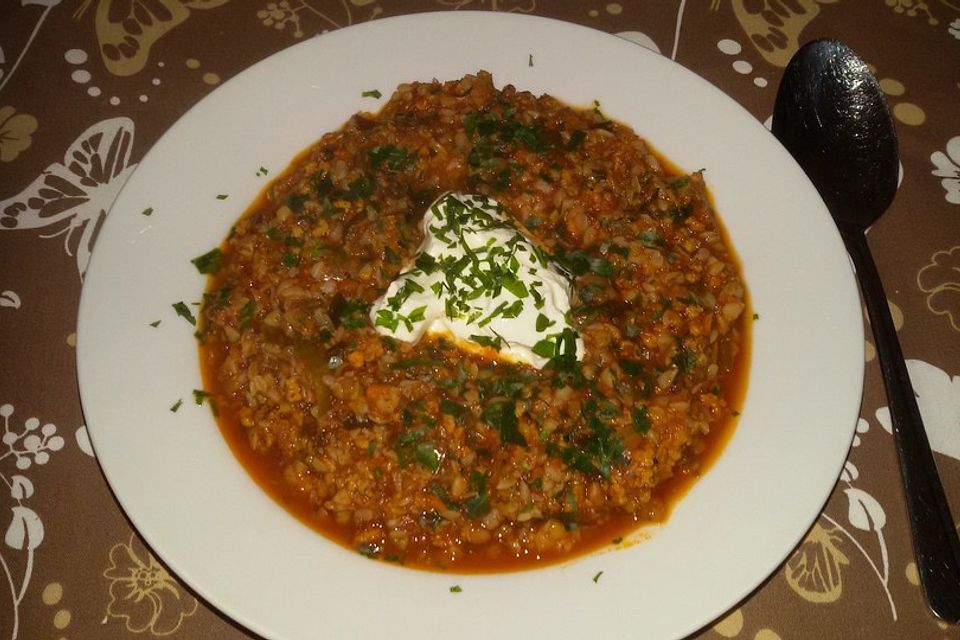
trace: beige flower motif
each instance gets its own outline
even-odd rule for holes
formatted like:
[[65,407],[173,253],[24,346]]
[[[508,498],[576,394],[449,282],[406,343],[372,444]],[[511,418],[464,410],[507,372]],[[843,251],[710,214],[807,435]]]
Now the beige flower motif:
[[113,546],[109,552],[110,566],[102,573],[110,582],[109,588],[110,600],[107,607],[107,616],[124,619],[127,630],[136,633],[147,631],[154,635],[163,636],[172,634],[178,630],[184,618],[192,615],[198,610],[198,601],[173,579],[167,571],[132,533],[129,543],[119,543]]
[[0,162],[11,162],[23,151],[30,147],[32,143],[32,134],[38,129],[38,122],[34,116],[27,114],[16,114],[13,106],[5,106],[0,109]]
[[932,256],[930,262],[917,273],[917,284],[921,290],[928,294],[926,300],[927,307],[933,314],[946,316],[954,330],[960,331],[960,246],[955,246],[948,250],[936,252]]
[[849,560],[839,548],[840,536],[834,531],[828,531],[817,522],[801,545],[787,562],[784,570],[787,583],[796,593],[809,602],[816,603],[827,603],[836,601],[842,595],[842,565],[849,565]]

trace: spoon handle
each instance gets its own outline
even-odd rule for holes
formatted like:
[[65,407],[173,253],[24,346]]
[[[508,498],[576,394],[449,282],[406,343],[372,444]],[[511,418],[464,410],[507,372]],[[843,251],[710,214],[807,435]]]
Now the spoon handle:
[[903,481],[920,581],[930,607],[939,618],[951,623],[960,622],[960,541],[936,467],[881,282],[864,234],[860,229],[841,229],[841,235],[853,260],[875,339],[880,365],[888,399],[892,427]]

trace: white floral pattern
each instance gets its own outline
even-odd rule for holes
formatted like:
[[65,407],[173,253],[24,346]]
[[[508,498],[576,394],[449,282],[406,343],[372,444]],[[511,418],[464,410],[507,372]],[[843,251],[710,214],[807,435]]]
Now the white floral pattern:
[[960,41],[960,18],[954,20],[949,24],[948,29],[948,33]]
[[7,307],[15,309],[19,309],[21,305],[21,300],[18,294],[11,290],[5,290],[0,293],[0,307]]
[[12,628],[12,640],[18,639],[20,606],[23,602],[33,573],[35,550],[42,544],[44,537],[44,526],[39,514],[26,503],[35,493],[34,483],[24,473],[7,473],[7,464],[12,460],[17,471],[25,473],[35,465],[44,465],[49,462],[51,453],[63,448],[65,441],[57,432],[56,426],[50,423],[43,424],[35,417],[28,418],[19,429],[11,428],[10,419],[15,410],[11,404],[2,404],[0,408],[0,418],[3,422],[2,446],[0,456],[0,478],[6,486],[13,503],[11,507],[11,519],[4,534],[4,542],[7,547],[19,553],[14,556],[22,558],[19,562],[3,553],[0,546],[0,562],[10,593]]
[[950,139],[945,146],[945,151],[936,151],[929,158],[936,168],[931,174],[942,178],[941,184],[946,192],[945,200],[952,204],[960,204],[960,135]]
[[[960,376],[952,376],[944,370],[921,360],[906,360],[907,368],[931,447],[941,454],[960,460]],[[889,407],[882,407],[876,413],[877,420],[888,433],[892,433]]]

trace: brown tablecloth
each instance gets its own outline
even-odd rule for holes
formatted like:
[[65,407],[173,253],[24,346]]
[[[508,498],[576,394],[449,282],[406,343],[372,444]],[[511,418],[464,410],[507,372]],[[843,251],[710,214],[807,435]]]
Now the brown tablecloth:
[[[401,13],[466,9],[530,13],[572,21],[617,34],[672,58],[714,83],[768,125],[779,77],[798,44],[820,36],[843,39],[873,66],[897,121],[903,169],[902,185],[894,205],[868,236],[883,278],[927,428],[954,513],[960,515],[960,4],[955,0],[695,0],[596,2],[588,0],[121,0],[19,0],[0,7],[0,424],[3,428],[0,462],[4,541],[0,545],[0,638],[242,638],[250,636],[183,588],[145,548],[111,496],[88,442],[76,384],[75,328],[79,295],[90,249],[120,185],[151,146],[177,118],[220,83],[272,53],[324,31]],[[864,403],[848,463],[826,508],[796,552],[753,595],[696,637],[765,640],[804,638],[957,638],[959,630],[937,621],[925,606],[918,582],[882,384],[872,344],[867,343]]]

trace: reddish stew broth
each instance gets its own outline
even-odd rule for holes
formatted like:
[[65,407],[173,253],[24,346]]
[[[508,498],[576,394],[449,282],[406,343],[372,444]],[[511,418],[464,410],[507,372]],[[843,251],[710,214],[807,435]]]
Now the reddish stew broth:
[[[216,418],[221,432],[235,456],[260,487],[274,500],[304,524],[355,554],[350,525],[338,525],[332,518],[319,514],[306,498],[284,480],[279,454],[274,452],[268,455],[256,452],[248,445],[246,433],[235,412],[228,407],[220,407]],[[640,521],[625,514],[601,524],[581,528],[581,538],[572,553],[551,553],[521,557],[507,556],[492,560],[480,554],[457,562],[458,573],[493,573],[531,569],[572,559],[612,544],[619,544],[642,525],[652,524],[658,521]],[[724,423],[712,429],[702,440],[703,450],[692,459],[689,467],[656,487],[653,493],[653,501],[660,503],[661,523],[667,519],[673,507],[707,471],[720,455],[734,432],[739,413],[735,408],[731,417]],[[751,331],[742,330],[740,348],[735,366],[729,375],[727,388],[723,396],[730,407],[741,407],[748,386],[751,345]],[[223,362],[224,352],[207,347],[200,350],[200,363],[204,388],[214,395],[222,394],[216,374]],[[242,218],[269,206],[266,187],[258,198],[244,213]],[[676,165],[651,148],[666,171],[674,175],[685,174]],[[283,180],[310,153],[308,149],[301,152],[275,181]],[[718,214],[716,220],[732,259],[736,260],[735,250]],[[748,305],[737,321],[742,326],[753,318],[748,298]],[[217,289],[216,276],[212,276],[207,290]],[[416,566],[421,569],[443,569],[430,565]]]

